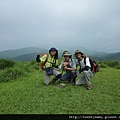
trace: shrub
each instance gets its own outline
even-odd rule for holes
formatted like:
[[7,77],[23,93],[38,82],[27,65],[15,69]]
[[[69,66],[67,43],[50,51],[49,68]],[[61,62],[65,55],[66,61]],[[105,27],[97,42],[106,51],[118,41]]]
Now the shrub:
[[100,68],[107,68],[108,66],[104,63],[102,63],[98,66],[100,66]]
[[119,65],[115,67],[117,68],[115,69],[120,69],[120,65]]
[[119,65],[119,62],[117,61],[106,61],[106,63],[109,67],[113,67],[114,68]]
[[0,82],[4,82],[2,81],[6,82],[5,81],[15,80],[20,77],[23,77],[34,70],[32,67],[34,67],[29,63],[31,62],[16,62],[15,66],[13,67],[7,67],[7,68],[2,70],[1,72],[0,70]]
[[2,70],[6,68],[13,67],[14,66],[16,62],[12,60],[8,59],[0,59],[0,70]]
[[32,65],[36,64],[36,61],[34,60],[33,59],[30,63],[30,65]]
[[18,78],[19,77],[21,77],[25,75],[25,71],[21,70],[23,69],[18,68],[14,67],[16,68],[7,68],[1,72],[0,73],[0,78],[1,76],[0,82],[2,82],[5,81],[3,82],[7,81],[14,80]]

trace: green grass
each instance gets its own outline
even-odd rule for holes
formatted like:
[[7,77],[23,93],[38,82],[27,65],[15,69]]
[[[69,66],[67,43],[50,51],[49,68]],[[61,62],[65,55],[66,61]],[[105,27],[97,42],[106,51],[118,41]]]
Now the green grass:
[[43,76],[41,72],[39,72],[39,85],[40,86],[36,87],[36,76],[37,72],[34,70],[25,77],[20,78],[15,81],[4,82],[0,83],[0,113],[3,114],[120,114],[120,70],[118,69],[111,68],[107,67],[109,68],[103,68],[93,77],[91,81],[93,86],[93,89],[89,91],[87,90],[82,86],[73,86],[69,83],[66,83],[66,87],[62,89],[58,88],[54,85],[44,86],[43,83]]

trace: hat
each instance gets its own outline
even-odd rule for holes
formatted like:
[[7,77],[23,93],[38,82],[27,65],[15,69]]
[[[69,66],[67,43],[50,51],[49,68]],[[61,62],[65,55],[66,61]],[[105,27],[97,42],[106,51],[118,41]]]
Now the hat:
[[78,54],[82,54],[83,56],[83,54],[80,50],[76,50],[75,52],[75,56]]
[[64,54],[69,51],[66,51],[68,50],[64,51],[62,54],[62,57],[64,57]]
[[57,51],[57,49],[53,47],[51,49],[50,47],[49,53],[52,51]]
[[67,56],[71,57],[73,55],[71,54],[67,51],[67,53],[66,51],[63,55],[63,57]]
[[56,59],[58,59],[58,50],[56,48],[52,47],[51,49],[50,47],[49,53],[52,51],[56,51],[56,53],[54,57]]

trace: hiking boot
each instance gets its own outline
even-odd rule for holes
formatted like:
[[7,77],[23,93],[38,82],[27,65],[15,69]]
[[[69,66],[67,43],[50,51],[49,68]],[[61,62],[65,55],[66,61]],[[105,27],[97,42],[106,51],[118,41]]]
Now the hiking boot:
[[44,82],[44,86],[48,86],[50,84],[45,84]]
[[68,79],[68,82],[71,82],[71,79]]
[[75,82],[72,82],[72,85],[75,86]]
[[73,87],[74,86],[76,82],[75,79],[77,78],[73,78],[72,83]]
[[55,82],[59,79],[55,77],[54,77],[52,81],[53,86],[54,85],[58,83]]
[[92,88],[92,86],[86,86],[87,91],[88,90],[91,90]]

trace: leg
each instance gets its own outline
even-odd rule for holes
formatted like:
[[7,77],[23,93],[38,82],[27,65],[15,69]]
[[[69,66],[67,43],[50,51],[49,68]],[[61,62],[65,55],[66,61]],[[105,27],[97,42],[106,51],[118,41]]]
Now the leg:
[[43,70],[44,79],[44,83],[45,85],[49,85],[50,81],[50,76],[47,75],[45,70]]
[[56,82],[60,77],[61,79],[61,75],[62,75],[60,71],[55,69],[53,69],[53,73],[55,77],[53,78],[52,83],[55,84],[56,84]]
[[81,85],[85,84],[85,77],[83,73],[81,73],[80,77],[76,82],[75,84],[77,85]]
[[84,71],[83,73],[85,77],[85,82],[86,80],[87,88],[86,86],[87,90],[93,89],[92,88],[90,80],[92,76],[93,78],[93,74],[90,70],[88,71]]
[[93,75],[94,74],[90,71],[84,71],[83,73],[85,77],[85,81],[87,85],[91,85],[91,84],[90,80]]
[[76,77],[77,77],[76,72],[77,71],[71,71],[71,73],[72,85],[75,85]]
[[62,77],[61,75],[61,80],[64,81],[65,81],[69,79],[71,79],[71,72],[66,72]]

